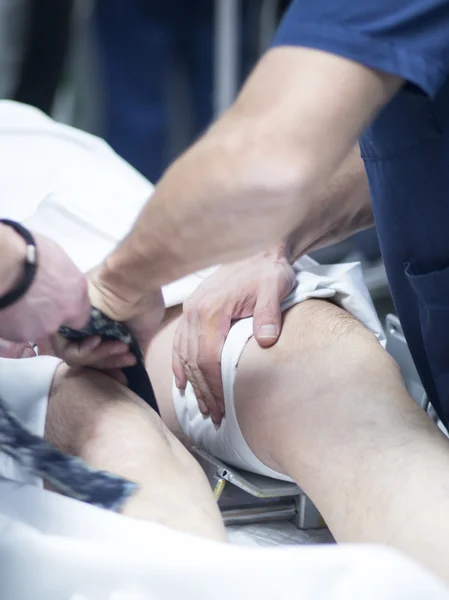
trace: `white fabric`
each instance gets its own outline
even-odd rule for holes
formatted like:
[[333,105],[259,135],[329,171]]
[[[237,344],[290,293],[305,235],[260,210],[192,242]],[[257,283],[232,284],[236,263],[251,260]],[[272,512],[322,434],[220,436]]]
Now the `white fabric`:
[[16,484],[0,479],[0,596],[2,600],[196,600],[204,599],[223,600],[272,600],[291,600],[295,598],[308,600],[449,600],[447,588],[419,566],[391,549],[365,545],[259,548],[237,547],[210,541],[173,531],[159,525],[119,516],[34,487]]
[[[43,436],[45,429],[45,425],[49,393],[57,366],[62,362],[58,358],[46,356],[34,358],[14,359],[0,358],[0,398],[9,406],[16,417],[35,435]],[[0,451],[0,475],[18,482],[42,486],[41,478],[30,475],[12,458]]]
[[[369,546],[309,547],[277,549],[255,549],[218,544],[172,531],[164,527],[119,516],[20,482],[26,479],[1,458],[0,473],[17,481],[0,478],[0,596],[2,600],[141,600],[149,598],[156,600],[195,600],[202,598],[245,600],[249,598],[289,600],[294,596],[306,600],[341,600],[346,597],[368,600],[449,600],[448,590],[423,569],[390,549]],[[127,231],[152,190],[151,185],[98,139],[53,122],[37,111],[12,103],[0,102],[0,214],[22,221],[59,241],[81,268],[86,269],[97,264]],[[0,389],[22,420],[37,433],[43,433],[47,396],[58,360],[40,358],[17,361],[0,360]],[[306,295],[331,296],[360,318],[381,337],[380,327],[367,298],[356,267],[335,267],[323,273],[323,267],[309,263],[306,272],[300,272],[294,303]],[[250,334],[250,321],[244,321],[232,332],[227,345],[233,350],[222,357],[227,371],[234,373],[240,354]],[[164,291],[167,305],[177,304],[190,294],[207,274],[203,272],[166,287]],[[233,374],[225,382],[228,390],[232,390]]]

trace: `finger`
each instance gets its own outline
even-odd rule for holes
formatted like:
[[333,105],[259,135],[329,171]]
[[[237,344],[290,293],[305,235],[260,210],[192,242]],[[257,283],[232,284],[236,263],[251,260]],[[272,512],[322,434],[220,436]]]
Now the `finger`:
[[216,359],[203,359],[200,354],[198,358],[198,365],[203,383],[201,387],[203,396],[211,412],[215,424],[220,424],[225,411],[224,395],[221,374],[221,363],[220,358]]
[[210,412],[207,406],[203,400],[201,392],[197,384],[195,376],[192,367],[192,362],[189,358],[192,348],[190,341],[192,339],[196,340],[197,334],[197,319],[196,311],[190,310],[186,311],[184,306],[183,316],[180,323],[180,327],[178,343],[179,358],[185,378],[191,385],[197,401],[200,412],[205,416],[209,416]]
[[253,323],[253,327],[254,335],[258,343],[262,347],[269,347],[276,343],[279,337],[281,330],[282,317],[280,303],[281,305],[276,289],[271,288],[267,285],[262,285],[259,291],[254,312]]
[[91,354],[101,343],[101,338],[98,336],[94,336],[78,341],[72,341],[58,335],[50,337],[51,344],[56,355],[65,360],[68,358],[75,361],[79,360],[81,361],[83,357]]
[[200,311],[199,316],[197,343],[197,355],[195,367],[197,381],[203,398],[210,410],[213,423],[220,424],[225,411],[221,371],[221,353],[231,322],[223,309],[216,312]]
[[34,349],[29,345],[25,347],[20,357],[21,358],[31,358],[36,357],[36,353]]
[[187,382],[186,374],[185,374],[181,360],[180,351],[182,341],[181,337],[183,329],[184,317],[181,317],[178,323],[175,333],[173,342],[172,357],[172,368],[175,379],[175,382],[178,389],[185,389]]
[[95,366],[102,369],[113,368],[125,366],[132,366],[136,360],[133,354],[130,353],[127,343],[116,341],[112,341],[102,342],[101,337],[95,336],[79,342],[56,341],[55,347],[55,351],[65,362],[71,366]]
[[0,339],[0,357],[5,358],[22,358],[35,356],[34,351],[28,342],[11,342],[6,340]]
[[86,364],[82,365],[83,366],[94,368],[99,370],[103,370],[108,371],[112,369],[121,369],[126,367],[130,367],[135,365],[137,361],[135,355],[129,352],[123,355],[117,356],[110,356],[103,359],[86,361]]
[[192,386],[201,413],[205,416],[209,416],[211,413],[210,407],[206,401],[204,393],[204,388],[202,378],[197,365],[198,339],[198,314],[196,313],[194,317],[190,316],[189,319],[184,321],[183,329],[181,337],[182,341],[181,348],[184,371],[188,380]]
[[61,336],[56,334],[56,335],[49,336],[48,340],[49,340],[54,355],[60,358],[64,358],[64,354],[66,350],[71,344],[71,342],[65,338]]
[[81,359],[85,358],[91,361],[96,361],[127,354],[129,351],[129,347],[127,343],[116,340],[102,341],[100,337],[96,336],[93,338],[89,338],[79,344],[79,355]]
[[231,321],[223,315],[222,321],[217,328],[212,327],[202,326],[199,337],[198,358],[198,366],[206,385],[206,400],[208,404],[214,403],[218,408],[222,417],[225,413],[225,407],[221,365],[221,358],[223,347],[231,326]]

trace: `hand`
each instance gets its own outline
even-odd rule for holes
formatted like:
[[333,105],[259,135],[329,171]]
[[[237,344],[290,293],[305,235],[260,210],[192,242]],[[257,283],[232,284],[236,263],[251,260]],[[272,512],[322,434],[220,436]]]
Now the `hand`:
[[219,425],[225,412],[221,371],[221,355],[224,343],[234,320],[254,316],[253,334],[261,347],[271,347],[277,340],[281,331],[281,316],[280,305],[282,301],[291,291],[295,283],[295,273],[280,249],[270,253],[261,253],[250,259],[222,267],[201,284],[184,306],[183,315],[175,334],[173,352],[173,370],[178,388],[184,389],[188,380],[192,385],[201,411],[205,416],[210,414],[214,423]]
[[26,358],[35,357],[36,354],[31,344],[27,342],[11,342],[0,338],[0,358]]
[[[36,277],[26,294],[14,304],[0,311],[0,335],[7,340],[21,342],[28,340],[35,341],[54,333],[63,324],[76,328],[84,327],[89,317],[90,304],[87,292],[87,284],[84,276],[59,246],[51,240],[43,236],[35,234],[38,262]],[[12,229],[8,232],[2,229],[2,235],[11,236],[12,244],[6,247],[5,262],[8,258],[8,275],[15,275],[9,278],[8,285],[21,279],[26,246],[22,239]],[[10,289],[6,288],[2,294]]]
[[[96,269],[87,274],[89,295],[91,304],[102,311],[114,320],[126,322],[135,336],[143,352],[145,352],[152,337],[157,331],[164,313],[164,304],[160,289],[152,292],[143,297],[131,300],[113,290],[110,286],[105,285],[100,275],[100,269]],[[88,338],[79,342],[71,342],[57,335],[52,338],[53,351],[69,365],[75,367],[87,366],[105,371],[122,381],[123,377],[119,375],[119,368],[135,365],[136,357],[130,352],[127,344],[119,341],[110,341],[102,342],[98,336]]]

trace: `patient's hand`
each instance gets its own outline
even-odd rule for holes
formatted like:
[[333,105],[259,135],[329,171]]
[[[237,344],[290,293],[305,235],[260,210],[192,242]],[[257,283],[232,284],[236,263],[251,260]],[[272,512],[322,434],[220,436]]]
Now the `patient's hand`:
[[36,354],[31,344],[27,342],[10,342],[6,340],[0,338],[0,358],[28,358],[36,356]]
[[214,423],[219,424],[224,414],[224,402],[221,372],[221,352],[228,333],[234,320],[254,316],[254,334],[260,346],[265,347],[272,346],[278,339],[281,329],[281,316],[280,305],[282,301],[291,291],[295,282],[295,273],[279,247],[275,250],[258,254],[250,259],[224,266],[202,283],[191,297],[184,305],[183,315],[175,335],[173,351],[173,370],[178,388],[184,389],[188,381],[192,384],[201,411],[205,416],[210,414]]

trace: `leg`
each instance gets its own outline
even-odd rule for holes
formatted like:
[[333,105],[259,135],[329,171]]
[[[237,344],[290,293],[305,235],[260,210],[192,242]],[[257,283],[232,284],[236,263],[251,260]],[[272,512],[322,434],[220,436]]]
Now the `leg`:
[[156,414],[134,394],[107,376],[93,371],[74,371],[62,365],[57,371],[50,396],[46,424],[46,438],[63,451],[79,456],[94,467],[116,473],[138,483],[141,489],[126,505],[123,512],[128,516],[159,522],[172,528],[215,539],[225,539],[225,532],[218,509],[206,478],[194,459],[167,429]]
[[[270,349],[262,349],[251,339],[241,358],[235,386],[235,405],[240,426],[246,441],[257,457],[270,468],[289,475],[298,482],[319,508],[337,540],[387,543],[405,551],[447,578],[448,558],[444,550],[449,532],[445,523],[445,514],[449,508],[449,443],[407,393],[395,363],[366,329],[341,309],[322,301],[310,300],[294,307],[286,315],[280,342]],[[167,326],[150,351],[147,362],[159,400],[163,405],[163,418],[175,432],[179,427],[175,421],[176,415],[167,398],[171,397],[170,373],[171,341],[177,321]]]
[[310,301],[296,306],[287,313],[280,342],[268,351],[262,350],[251,340],[242,359],[235,386],[236,410],[244,437],[259,459],[277,471],[287,473],[300,484],[319,508],[337,540],[387,543],[403,550],[448,579],[449,559],[446,549],[449,532],[446,516],[449,506],[449,443],[430,419],[411,399],[402,382],[397,366],[368,331],[341,309],[320,301]]

